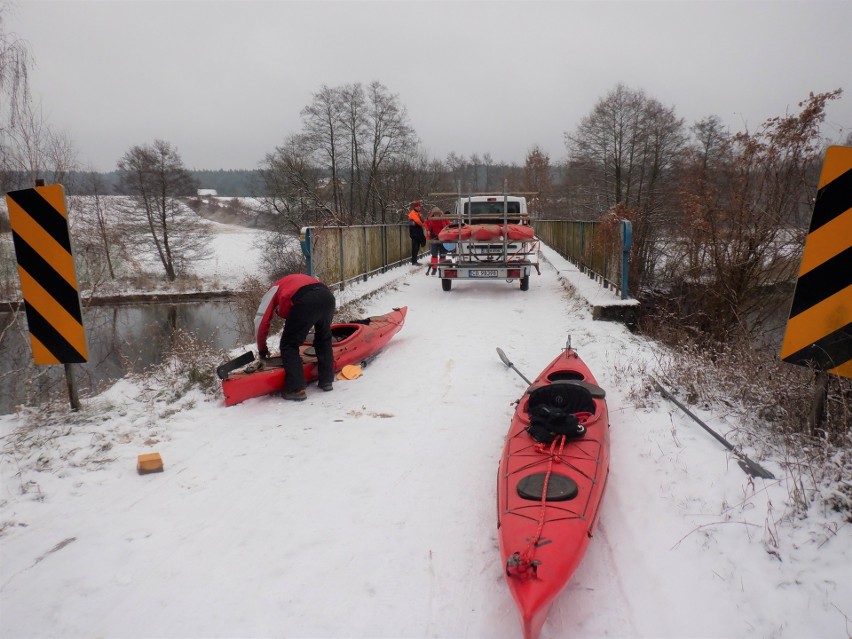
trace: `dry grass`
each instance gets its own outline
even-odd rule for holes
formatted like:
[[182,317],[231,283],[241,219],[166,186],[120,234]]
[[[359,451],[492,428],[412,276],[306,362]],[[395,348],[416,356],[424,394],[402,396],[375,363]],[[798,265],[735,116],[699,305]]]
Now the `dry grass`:
[[814,371],[782,362],[770,350],[753,348],[749,342],[719,344],[714,347],[701,346],[681,335],[677,344],[660,352],[657,369],[664,382],[691,405],[711,407],[737,416],[741,426],[732,437],[780,460],[788,477],[791,501],[797,513],[804,514],[817,499],[852,521],[852,380],[830,375],[823,420],[814,427],[811,416],[816,388]]
[[[227,302],[233,318],[240,335],[255,336],[254,318],[261,299],[271,283],[256,277],[247,277],[240,283],[237,294]],[[283,322],[275,316],[269,334],[273,334],[280,329]]]
[[209,342],[202,341],[193,333],[178,329],[173,332],[170,347],[163,359],[162,363],[144,372],[142,376],[154,378],[163,391],[168,394],[167,401],[172,402],[177,401],[193,388],[197,388],[207,395],[214,395],[220,390],[220,383],[215,373],[215,366],[212,362],[222,361],[228,357],[224,351],[214,349]]

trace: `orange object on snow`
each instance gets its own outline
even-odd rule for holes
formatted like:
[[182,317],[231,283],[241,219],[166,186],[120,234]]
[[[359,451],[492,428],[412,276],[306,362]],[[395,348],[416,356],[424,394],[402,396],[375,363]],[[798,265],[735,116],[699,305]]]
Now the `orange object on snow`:
[[146,474],[164,471],[163,462],[159,453],[139,454],[137,461],[137,472],[140,474]]

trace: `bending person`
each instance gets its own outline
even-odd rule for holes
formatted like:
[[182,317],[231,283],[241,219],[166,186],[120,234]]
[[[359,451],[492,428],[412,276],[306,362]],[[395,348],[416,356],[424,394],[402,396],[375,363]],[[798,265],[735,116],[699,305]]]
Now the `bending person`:
[[318,385],[324,391],[333,391],[333,359],[331,326],[335,309],[335,297],[326,285],[316,278],[303,274],[292,274],[284,277],[273,284],[265,294],[258,308],[255,320],[258,352],[262,359],[269,358],[267,339],[273,312],[286,320],[280,342],[280,352],[285,374],[285,379],[282,397],[288,400],[301,401],[306,399],[304,370],[299,350],[312,327],[315,332],[313,344],[318,362]]

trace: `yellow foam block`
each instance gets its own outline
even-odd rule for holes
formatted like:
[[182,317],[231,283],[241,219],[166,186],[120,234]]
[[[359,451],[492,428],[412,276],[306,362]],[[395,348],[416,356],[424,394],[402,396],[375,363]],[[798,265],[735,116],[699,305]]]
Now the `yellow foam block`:
[[140,474],[144,474],[158,472],[162,472],[164,468],[163,466],[163,462],[159,453],[150,453],[148,454],[142,454],[138,456],[137,467],[137,472]]

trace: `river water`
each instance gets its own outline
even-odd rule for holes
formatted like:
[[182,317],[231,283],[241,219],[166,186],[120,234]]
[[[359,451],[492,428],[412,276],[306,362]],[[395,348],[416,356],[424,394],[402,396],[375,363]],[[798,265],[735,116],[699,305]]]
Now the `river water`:
[[[197,340],[217,350],[227,350],[253,341],[253,337],[245,322],[237,322],[234,306],[226,300],[173,304],[144,304],[89,307],[82,312],[87,339],[89,362],[74,366],[81,398],[89,395],[131,372],[138,372],[161,362],[170,348],[176,330],[193,333]],[[0,313],[0,414],[12,412],[19,404],[36,405],[48,399],[67,396],[64,365],[34,366],[23,308],[18,314]]]

